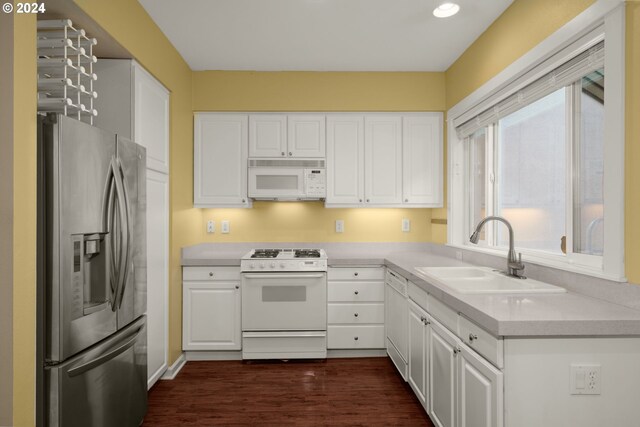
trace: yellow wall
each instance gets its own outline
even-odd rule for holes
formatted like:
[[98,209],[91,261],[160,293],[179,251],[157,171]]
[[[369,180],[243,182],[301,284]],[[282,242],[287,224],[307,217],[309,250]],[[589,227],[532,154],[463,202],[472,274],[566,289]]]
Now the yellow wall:
[[452,107],[550,35],[592,4],[594,0],[516,0],[503,13],[451,66],[446,72],[447,109]]
[[14,101],[13,105],[14,117],[13,130],[14,175],[13,204],[14,208],[13,239],[13,410],[13,422],[15,426],[29,426],[34,424],[35,403],[34,398],[35,390],[36,278],[36,173],[37,111],[36,53],[36,22],[35,15],[16,15],[14,21]]
[[193,86],[193,111],[445,111],[445,96],[444,73],[410,72],[257,72],[232,71],[203,71],[194,73]]
[[640,86],[639,78],[640,74],[640,1],[627,2],[626,11],[626,81],[625,130],[626,134],[625,155],[625,235],[626,273],[628,280],[634,283],[640,283],[640,231],[640,178],[640,131]]

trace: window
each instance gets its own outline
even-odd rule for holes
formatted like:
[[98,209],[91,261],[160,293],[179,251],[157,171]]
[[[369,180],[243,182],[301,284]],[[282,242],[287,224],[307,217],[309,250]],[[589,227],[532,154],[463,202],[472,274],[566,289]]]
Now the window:
[[[503,224],[493,221],[486,223],[477,245],[469,243],[469,237],[479,221],[490,214],[505,217],[513,225],[516,251],[522,252],[524,261],[531,262],[616,280],[624,280],[623,176],[624,156],[624,119],[621,108],[624,101],[624,33],[619,30],[625,11],[621,8],[603,19],[599,26],[590,21],[581,37],[566,37],[545,47],[547,54],[539,53],[514,67],[508,68],[449,111],[449,175],[448,244],[495,254],[506,254],[509,234]],[[605,27],[607,32],[605,53]]]

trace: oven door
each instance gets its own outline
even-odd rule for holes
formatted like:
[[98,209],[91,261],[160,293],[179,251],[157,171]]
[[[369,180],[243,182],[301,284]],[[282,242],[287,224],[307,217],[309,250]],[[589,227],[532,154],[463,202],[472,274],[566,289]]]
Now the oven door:
[[248,196],[252,198],[305,198],[305,190],[304,169],[300,168],[285,168],[263,167],[250,167],[248,175],[249,183]]
[[280,273],[242,273],[242,331],[301,331],[326,330],[326,272],[300,272]]

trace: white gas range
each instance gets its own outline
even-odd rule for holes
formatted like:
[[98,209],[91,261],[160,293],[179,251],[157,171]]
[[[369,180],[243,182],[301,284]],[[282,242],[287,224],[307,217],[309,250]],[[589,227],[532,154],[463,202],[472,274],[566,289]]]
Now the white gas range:
[[243,338],[242,349],[243,359],[269,359],[326,358],[327,262],[326,253],[321,249],[254,249],[241,259],[242,293],[242,324]]

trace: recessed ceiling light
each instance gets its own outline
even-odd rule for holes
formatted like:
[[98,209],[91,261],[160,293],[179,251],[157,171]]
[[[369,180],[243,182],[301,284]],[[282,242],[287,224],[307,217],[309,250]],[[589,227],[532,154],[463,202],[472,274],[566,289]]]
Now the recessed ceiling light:
[[434,16],[440,18],[444,18],[452,16],[456,14],[460,9],[460,7],[457,3],[446,2],[441,4],[436,8],[435,8],[433,12]]

